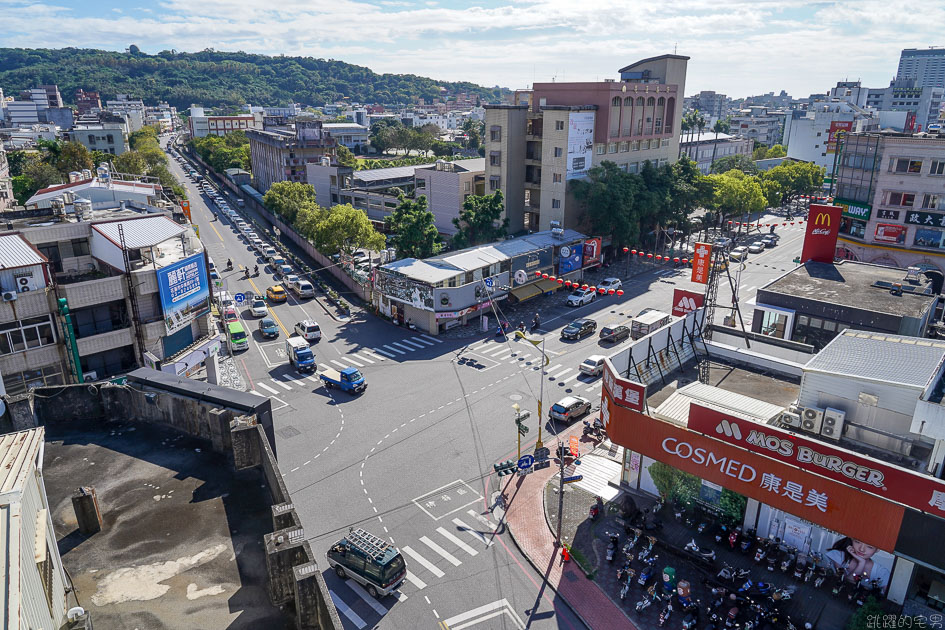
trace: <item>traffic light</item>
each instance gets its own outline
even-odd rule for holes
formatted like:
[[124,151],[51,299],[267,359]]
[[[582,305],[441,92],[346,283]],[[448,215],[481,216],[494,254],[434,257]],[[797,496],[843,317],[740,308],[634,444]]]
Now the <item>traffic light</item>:
[[513,474],[517,468],[517,463],[513,460],[506,460],[506,461],[494,464],[494,469],[498,476],[504,476]]

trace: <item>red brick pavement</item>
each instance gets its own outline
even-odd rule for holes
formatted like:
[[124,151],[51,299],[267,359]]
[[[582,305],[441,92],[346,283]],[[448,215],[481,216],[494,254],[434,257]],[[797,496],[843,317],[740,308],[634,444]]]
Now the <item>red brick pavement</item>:
[[[506,497],[506,523],[513,538],[519,548],[556,593],[563,598],[591,630],[638,630],[619,607],[614,604],[593,581],[588,579],[573,559],[564,565],[561,561],[560,550],[555,545],[555,533],[551,530],[545,515],[543,498],[545,485],[559,471],[556,465],[522,477],[515,476],[500,485]],[[579,422],[573,430],[561,435],[561,439],[566,442],[569,434],[579,434],[582,426]],[[554,454],[558,443],[547,443]]]

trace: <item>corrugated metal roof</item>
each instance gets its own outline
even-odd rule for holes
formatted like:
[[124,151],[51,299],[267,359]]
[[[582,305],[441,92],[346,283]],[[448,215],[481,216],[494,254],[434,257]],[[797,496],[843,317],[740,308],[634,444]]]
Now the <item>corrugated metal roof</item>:
[[410,177],[414,175],[417,166],[404,166],[402,167],[395,167],[355,171],[352,175],[354,180],[358,180],[364,182],[371,182],[389,179],[396,179]]
[[433,284],[450,278],[461,272],[461,270],[440,267],[429,264],[425,261],[409,258],[386,264],[381,268],[390,270],[404,275],[416,281]]
[[690,403],[694,402],[744,420],[765,423],[780,414],[784,408],[764,401],[709,385],[694,382],[675,391],[652,413],[656,416],[684,426],[688,424]]
[[40,190],[27,200],[26,205],[29,205],[60,197],[65,191],[80,195],[91,189],[111,190],[117,192],[129,192],[150,195],[154,195],[161,186],[156,184],[118,180],[112,180],[107,182],[94,178],[93,179],[80,181]]
[[[44,426],[27,430],[0,435],[0,494],[22,491],[24,482],[29,474],[31,465],[36,462],[39,453],[44,439]],[[43,464],[39,462],[39,467]]]
[[121,242],[119,234],[119,225],[123,226],[126,248],[135,249],[154,246],[162,242],[186,232],[186,228],[176,223],[164,215],[156,216],[93,224],[92,229],[102,234],[117,244]]
[[804,370],[869,379],[884,382],[924,388],[936,370],[945,353],[945,342],[922,338],[847,329],[832,340],[804,366]]
[[0,236],[0,269],[9,269],[46,263],[47,259],[32,248],[24,238],[18,234]]

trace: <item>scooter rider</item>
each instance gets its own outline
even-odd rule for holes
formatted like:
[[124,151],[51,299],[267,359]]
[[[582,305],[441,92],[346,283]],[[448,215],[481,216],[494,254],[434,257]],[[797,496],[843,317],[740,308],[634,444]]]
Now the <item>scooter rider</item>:
[[533,319],[532,324],[532,330],[538,329],[540,326],[540,318],[538,313],[536,313]]
[[259,276],[258,265],[254,265],[254,276]]
[[227,269],[231,269],[233,268],[233,264],[231,259],[228,259],[227,262]]

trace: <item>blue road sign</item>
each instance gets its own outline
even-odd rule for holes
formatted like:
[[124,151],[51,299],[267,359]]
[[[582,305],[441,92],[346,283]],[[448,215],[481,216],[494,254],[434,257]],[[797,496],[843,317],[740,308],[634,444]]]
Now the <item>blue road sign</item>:
[[236,293],[233,297],[236,304],[241,304],[245,301],[246,297],[243,293]]
[[525,470],[532,467],[534,463],[534,458],[531,454],[526,454],[521,457],[518,461],[518,468],[521,470]]
[[484,283],[486,287],[491,288],[494,286],[494,279],[490,277],[484,279]]
[[563,478],[563,483],[568,484],[566,483],[571,483],[575,482],[580,481],[584,478],[582,475],[574,475],[576,476],[571,476]]

